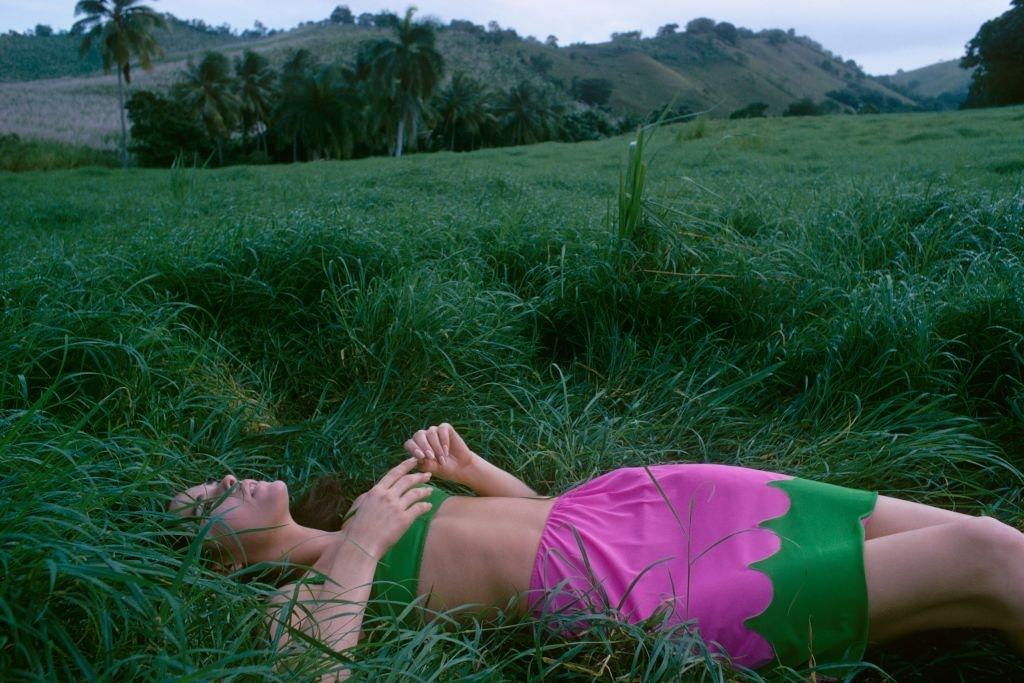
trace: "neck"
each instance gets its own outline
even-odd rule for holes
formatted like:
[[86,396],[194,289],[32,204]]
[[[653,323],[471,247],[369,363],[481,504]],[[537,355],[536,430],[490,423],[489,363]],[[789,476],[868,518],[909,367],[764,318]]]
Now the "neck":
[[339,532],[331,532],[304,527],[293,522],[287,526],[281,529],[281,534],[276,542],[274,554],[277,560],[300,566],[312,566],[318,561],[325,550],[335,543]]

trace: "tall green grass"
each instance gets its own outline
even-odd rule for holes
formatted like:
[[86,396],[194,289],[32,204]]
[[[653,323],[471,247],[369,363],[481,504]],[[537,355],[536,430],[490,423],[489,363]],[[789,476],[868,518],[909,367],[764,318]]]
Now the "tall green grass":
[[115,154],[106,150],[101,150],[55,141],[24,139],[15,134],[0,134],[0,171],[20,172],[27,171],[43,171],[91,166],[112,167],[116,165],[117,161]]
[[[993,158],[1019,158],[1024,151],[1008,111],[824,120],[808,131],[795,120],[721,122],[698,138],[659,131],[623,161],[629,140],[295,167],[123,172],[98,168],[1,176],[0,377],[0,679],[282,679],[311,674],[319,664],[311,654],[275,663],[261,616],[267,586],[215,575],[198,560],[195,546],[175,551],[163,504],[172,491],[223,472],[300,482],[333,470],[372,481],[400,457],[402,440],[427,423],[450,420],[481,453],[548,494],[615,467],[674,461],[719,462],[769,469],[1023,522],[1021,441],[1024,418],[1023,196],[1020,176],[990,169]],[[598,613],[586,638],[556,639],[539,621],[509,619],[452,630],[443,618],[419,631],[381,621],[356,654],[359,675],[477,680],[616,677],[647,680],[752,680],[758,677],[707,655],[699,641],[620,624]],[[869,652],[868,661],[898,680],[1007,677],[1022,665],[992,633],[924,635]],[[896,145],[897,140],[942,126],[978,134]],[[772,679],[799,680],[803,672],[759,672]]]

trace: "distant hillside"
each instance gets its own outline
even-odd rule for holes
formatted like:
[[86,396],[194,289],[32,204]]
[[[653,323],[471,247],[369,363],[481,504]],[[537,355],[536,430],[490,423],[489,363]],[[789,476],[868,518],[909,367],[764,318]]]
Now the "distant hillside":
[[[488,82],[495,89],[506,88],[525,78],[544,83],[566,102],[573,101],[573,84],[583,79],[606,79],[612,87],[607,107],[614,114],[645,114],[673,102],[695,111],[714,108],[713,116],[727,116],[734,110],[756,101],[768,104],[768,115],[780,115],[790,103],[805,98],[828,103],[835,110],[896,110],[915,106],[914,100],[865,75],[853,61],[844,62],[810,39],[779,30],[755,32],[730,26],[732,31],[679,32],[641,40],[638,34],[620,34],[611,42],[557,47],[518,36],[514,30],[477,26],[465,21],[455,21],[438,29],[438,46],[445,59],[448,75],[460,69]],[[0,119],[0,129],[36,137],[52,137],[99,146],[108,146],[117,128],[115,77],[98,74],[99,58],[95,54],[83,62],[77,59],[78,36],[64,35],[47,37],[0,36],[0,82]],[[352,60],[361,42],[386,34],[373,26],[309,22],[292,30],[268,35],[233,35],[224,28],[212,29],[197,22],[173,21],[170,29],[157,36],[166,53],[152,73],[134,72],[133,87],[163,89],[175,81],[189,56],[199,56],[204,50],[218,49],[233,57],[248,48],[264,53],[278,66],[292,49],[307,48],[322,60]]]
[[964,69],[959,67],[959,59],[936,63],[929,66],[909,71],[902,71],[888,77],[892,83],[918,96],[925,97],[939,97],[948,93],[961,94],[966,97],[974,69]]
[[892,75],[877,77],[878,82],[916,101],[920,109],[935,110],[957,109],[967,98],[974,69],[963,69],[959,67],[959,60],[950,60],[909,71],[900,71]]
[[717,107],[716,114],[721,116],[752,102],[759,101],[769,105],[768,113],[778,115],[792,102],[807,97],[819,102],[832,94],[845,93],[835,101],[841,108],[852,93],[871,94],[890,101],[889,108],[912,105],[912,101],[867,77],[855,64],[837,59],[806,38],[793,36],[778,30],[755,34],[742,30],[732,43],[713,33],[681,33],[643,40],[627,39],[592,45],[580,45],[556,50],[537,44],[525,44],[518,49],[531,54],[543,54],[554,60],[549,74],[570,83],[573,78],[605,78],[613,83],[613,91],[610,106],[618,112],[647,112],[674,99],[693,109]]
[[[99,52],[95,49],[79,60],[79,48],[81,36],[62,32],[48,36],[0,35],[0,82],[15,82],[95,74],[102,69],[102,60]],[[177,61],[189,53],[210,49],[220,49],[244,39],[231,33],[227,27],[209,27],[201,22],[186,22],[166,14],[168,28],[155,30],[155,37],[165,52],[164,60]]]

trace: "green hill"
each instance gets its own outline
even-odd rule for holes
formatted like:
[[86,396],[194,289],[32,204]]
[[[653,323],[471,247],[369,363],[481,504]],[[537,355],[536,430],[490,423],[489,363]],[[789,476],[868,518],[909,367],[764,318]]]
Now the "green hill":
[[[780,114],[795,100],[829,101],[835,110],[859,110],[868,105],[882,111],[913,107],[914,100],[865,75],[855,63],[841,61],[811,39],[776,30],[753,32],[742,28],[724,39],[718,32],[680,33],[653,38],[621,37],[610,42],[556,47],[518,36],[513,30],[487,30],[466,21],[439,27],[438,43],[449,73],[460,70],[472,73],[499,90],[526,78],[545,83],[569,104],[573,83],[581,79],[605,79],[613,86],[608,106],[613,114],[645,114],[673,102],[695,111],[712,109],[712,116],[723,117],[752,102],[765,102],[769,114]],[[77,36],[62,35],[49,37],[7,36],[0,38],[0,130],[32,137],[52,138],[96,146],[109,146],[117,130],[115,77],[98,74],[99,60],[95,54],[80,62],[77,58]],[[307,48],[322,60],[352,60],[360,43],[384,34],[383,30],[368,26],[310,22],[288,31],[266,36],[235,36],[223,29],[197,28],[196,23],[173,20],[171,28],[158,36],[166,52],[152,73],[136,72],[133,87],[164,89],[176,80],[187,59],[209,49],[220,49],[232,57],[249,48],[265,54],[279,65],[291,49]]]
[[[79,58],[80,36],[64,32],[48,36],[31,36],[12,34],[0,35],[0,82],[11,82],[58,78],[62,77],[94,75],[102,69],[102,60],[99,52],[94,49],[83,58]],[[208,27],[200,22],[185,22],[171,15],[165,15],[168,21],[168,28],[156,30],[155,37],[165,52],[163,60],[177,61],[189,53],[209,49],[221,49],[243,39],[234,35],[225,27],[218,28]]]
[[890,82],[906,93],[915,97],[928,98],[954,97],[961,101],[966,98],[974,69],[964,69],[960,67],[958,59],[940,62],[929,66],[909,71],[902,71],[887,77]]

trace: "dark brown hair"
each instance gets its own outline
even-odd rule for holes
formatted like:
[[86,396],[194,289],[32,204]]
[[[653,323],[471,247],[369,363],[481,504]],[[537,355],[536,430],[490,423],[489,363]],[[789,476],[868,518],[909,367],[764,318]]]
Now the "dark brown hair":
[[300,525],[325,531],[336,531],[340,529],[345,515],[350,509],[355,498],[371,488],[375,482],[336,474],[320,476],[303,492],[290,509],[293,520]]

